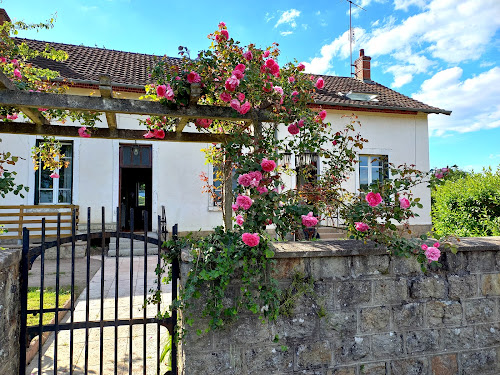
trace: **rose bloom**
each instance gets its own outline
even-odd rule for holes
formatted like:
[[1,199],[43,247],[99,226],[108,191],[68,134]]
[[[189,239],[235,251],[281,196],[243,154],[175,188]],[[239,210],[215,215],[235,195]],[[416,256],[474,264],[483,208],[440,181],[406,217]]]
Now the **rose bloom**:
[[321,110],[323,111],[319,112],[319,116],[321,120],[324,120],[325,119],[327,114],[326,110]]
[[240,207],[236,204],[232,204],[232,209],[233,211],[237,211],[239,208]]
[[440,258],[441,253],[439,249],[435,247],[428,247],[425,251],[425,255],[429,262],[436,261]]
[[232,101],[231,99],[230,106],[237,111],[239,111],[241,106],[239,101],[237,99],[233,99]]
[[282,87],[278,86],[275,86],[274,89],[274,91],[278,93],[278,94],[282,96],[284,92],[283,91]]
[[239,64],[233,69],[236,70],[243,72],[245,71],[246,67],[245,65],[240,63],[241,64]]
[[244,72],[239,70],[237,70],[235,69],[232,73],[232,75],[236,77],[238,79],[242,79],[244,76]]
[[302,224],[307,227],[312,227],[318,224],[318,219],[315,217],[314,217],[312,212],[309,212],[308,215],[302,215]]
[[240,225],[241,226],[244,222],[243,216],[242,215],[238,215],[234,218],[236,219],[236,224]]
[[319,77],[315,85],[316,88],[321,89],[324,87],[324,82],[323,78]]
[[300,94],[296,91],[295,91],[291,93],[292,97],[292,100],[293,102],[297,102],[299,100],[298,95]]
[[243,233],[242,236],[242,241],[247,245],[251,247],[254,247],[258,245],[260,241],[260,237],[259,237],[258,233],[250,234],[252,233]]
[[304,126],[305,125],[304,120],[303,118],[299,120],[297,124],[298,127],[300,128]]
[[245,94],[243,93],[239,93],[237,96],[239,101],[242,102],[245,100]]
[[241,106],[239,112],[241,114],[246,114],[251,108],[251,104],[247,101],[242,105]]
[[153,130],[154,136],[155,138],[159,139],[163,139],[165,137],[165,133],[163,129],[155,129]]
[[243,57],[248,61],[252,60],[253,59],[253,55],[251,51],[249,50],[247,51],[243,54]]
[[152,131],[148,131],[145,135],[144,133],[144,138],[154,138],[155,136],[153,132]]
[[85,126],[83,126],[79,128],[78,132],[80,137],[86,138],[90,138],[91,136],[88,132],[87,134],[87,130]]
[[207,128],[212,124],[213,120],[209,119],[197,119],[196,121],[196,125],[201,127],[203,128]]
[[227,93],[228,92],[224,92],[222,93],[221,93],[219,97],[220,99],[221,100],[225,102],[230,102],[231,100],[231,94]]
[[360,231],[361,232],[365,232],[369,230],[370,228],[366,223],[360,222],[355,222],[355,226],[356,230]]
[[271,160],[264,158],[261,163],[261,166],[264,171],[269,172],[273,171],[276,167],[276,163],[272,160]]
[[401,197],[399,198],[400,208],[405,209],[409,208],[411,204],[410,205],[410,201],[407,198],[403,197]]
[[380,194],[380,193],[369,192],[366,196],[365,199],[371,207],[375,207],[381,203],[382,202],[382,198]]
[[197,83],[201,81],[201,77],[200,76],[197,72],[192,71],[187,75],[187,79],[189,83]]
[[226,24],[225,23],[221,21],[218,26],[220,29],[221,27],[221,29],[226,27]]
[[250,208],[252,204],[253,203],[251,198],[247,196],[243,195],[239,195],[236,200],[236,204],[240,207],[246,210]]
[[262,173],[259,171],[252,171],[254,172],[249,172],[248,174],[252,180],[254,179],[260,182],[262,179]]
[[174,92],[170,85],[168,84],[167,83],[167,88],[165,96],[167,99],[168,100],[173,100],[174,98]]
[[22,77],[22,75],[20,71],[16,68],[15,70],[14,68],[14,76],[19,79],[23,78]]
[[7,119],[12,120],[16,120],[18,118],[18,114],[16,113],[12,114],[13,115],[9,114],[6,117]]
[[243,174],[238,177],[238,183],[243,186],[246,187],[250,186],[251,181],[252,183],[253,178],[248,174]]
[[232,75],[231,77],[226,80],[225,85],[226,90],[233,92],[231,91],[233,91],[239,86],[240,82],[237,78],[236,76]]
[[55,172],[53,172],[50,176],[50,178],[59,178],[60,177],[59,174],[58,174]]
[[294,123],[293,123],[288,126],[288,132],[293,135],[295,135],[299,133],[300,131],[299,127]]
[[4,170],[2,166],[0,166],[0,177],[2,177],[4,172]]
[[264,194],[268,192],[268,189],[264,186],[259,186],[256,188],[259,193],[260,194]]
[[167,89],[166,85],[160,85],[156,88],[157,96],[161,97],[165,97]]
[[291,75],[288,79],[289,83],[294,83],[295,82],[295,78],[292,76]]
[[267,49],[265,52],[264,50],[263,57],[266,58],[270,55],[270,53]]
[[302,63],[300,63],[297,67],[297,68],[299,71],[303,71],[305,69],[305,65]]

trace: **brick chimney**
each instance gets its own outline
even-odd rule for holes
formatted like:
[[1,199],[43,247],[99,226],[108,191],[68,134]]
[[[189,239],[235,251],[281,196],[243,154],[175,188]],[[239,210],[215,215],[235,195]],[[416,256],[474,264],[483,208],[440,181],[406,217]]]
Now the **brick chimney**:
[[11,20],[9,16],[5,10],[6,9],[0,8],[0,24],[2,24],[7,21],[7,22],[11,22]]
[[364,55],[364,49],[360,49],[360,55],[358,59],[357,58],[354,64],[355,68],[355,78],[363,82],[371,82],[370,65],[370,63],[371,57],[367,56]]

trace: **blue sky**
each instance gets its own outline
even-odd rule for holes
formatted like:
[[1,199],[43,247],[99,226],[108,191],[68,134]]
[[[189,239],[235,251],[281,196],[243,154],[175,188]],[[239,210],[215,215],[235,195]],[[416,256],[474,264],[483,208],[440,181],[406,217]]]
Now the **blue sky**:
[[[356,2],[367,11],[353,8],[354,45],[353,54],[355,58],[360,48],[365,48],[365,54],[372,57],[372,79],[395,90],[431,105],[453,111],[451,116],[429,115],[431,167],[457,164],[460,168],[480,170],[483,166],[500,166],[500,0],[360,0]],[[349,27],[348,4],[345,0],[315,1],[257,1],[238,3],[210,1],[88,0],[42,1],[38,0],[3,0],[0,6],[6,9],[12,19],[33,22],[43,21],[58,13],[54,29],[37,33],[24,31],[20,36],[29,38],[144,53],[175,56],[179,45],[187,46],[194,53],[209,46],[206,35],[215,30],[220,21],[226,22],[231,36],[245,44],[254,43],[262,48],[276,42],[280,44],[281,56],[280,63],[296,59],[307,64],[307,70],[312,73],[349,76]]]

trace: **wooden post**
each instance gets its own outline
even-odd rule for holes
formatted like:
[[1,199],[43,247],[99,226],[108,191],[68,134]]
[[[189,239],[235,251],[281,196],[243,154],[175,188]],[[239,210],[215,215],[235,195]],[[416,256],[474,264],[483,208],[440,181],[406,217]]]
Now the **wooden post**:
[[19,221],[18,232],[18,236],[21,240],[23,233],[23,221],[24,205],[20,205],[19,208]]
[[226,231],[230,230],[232,227],[232,204],[233,200],[232,181],[232,166],[231,161],[225,160],[223,164],[223,182],[222,186],[223,194],[223,216],[224,224]]

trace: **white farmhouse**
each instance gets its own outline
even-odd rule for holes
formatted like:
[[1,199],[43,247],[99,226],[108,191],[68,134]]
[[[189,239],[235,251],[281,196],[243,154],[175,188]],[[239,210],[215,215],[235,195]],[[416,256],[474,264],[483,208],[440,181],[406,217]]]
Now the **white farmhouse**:
[[[200,150],[209,146],[199,143],[183,143],[141,140],[137,141],[85,138],[59,138],[64,146],[64,153],[71,166],[59,172],[60,179],[52,179],[47,171],[34,171],[30,158],[31,149],[42,138],[34,135],[2,134],[1,148],[24,158],[14,167],[18,173],[17,182],[30,187],[29,193],[23,198],[11,194],[2,200],[2,205],[21,205],[74,204],[80,207],[80,225],[86,221],[85,208],[92,207],[92,222],[99,223],[101,218],[101,206],[107,207],[105,221],[111,228],[115,227],[118,219],[122,228],[130,230],[128,214],[117,215],[117,208],[122,206],[124,212],[134,206],[136,227],[141,228],[142,211],[147,210],[152,213],[149,227],[156,231],[156,218],[164,205],[169,223],[178,222],[180,231],[206,231],[222,223],[221,211],[206,193],[202,192],[203,183],[199,174],[212,175],[211,165],[205,164],[204,155]],[[327,121],[340,129],[347,120],[342,116],[356,114],[362,125],[361,134],[369,140],[359,158],[359,163],[349,182],[349,189],[354,192],[361,186],[386,176],[386,162],[415,164],[419,170],[429,170],[428,114],[450,114],[450,112],[424,104],[372,81],[370,73],[370,58],[361,50],[355,65],[355,77],[325,76],[325,88],[318,91],[311,106],[327,110]],[[110,75],[113,95],[118,98],[137,98],[144,93],[144,86],[148,81],[148,69],[154,64],[155,56],[90,47],[48,42],[55,48],[66,51],[70,57],[64,62],[55,62],[38,58],[33,62],[37,66],[59,71],[61,76],[70,86],[69,94],[86,95],[99,95],[99,76]],[[424,207],[412,224],[424,231],[430,229],[430,192],[422,186],[414,191],[415,195],[421,196]],[[117,129],[145,129],[138,124],[138,116],[117,115]],[[43,48],[47,42],[19,38],[33,48]],[[321,161],[309,154],[307,162],[316,164],[321,174]],[[291,175],[286,182],[289,188],[296,188],[296,178]],[[292,155],[290,161],[293,168],[300,158]],[[105,116],[99,126],[107,127]],[[197,132],[195,128],[187,127],[185,131]]]

